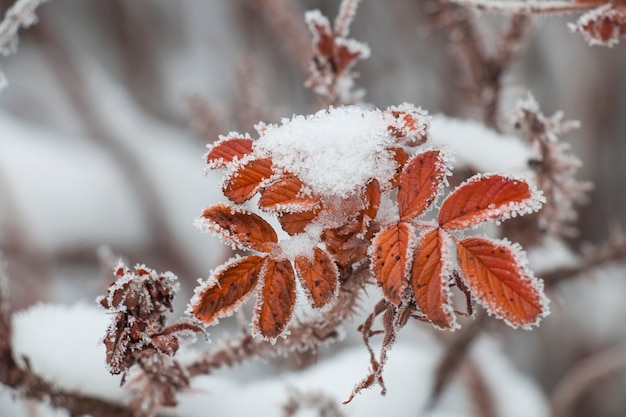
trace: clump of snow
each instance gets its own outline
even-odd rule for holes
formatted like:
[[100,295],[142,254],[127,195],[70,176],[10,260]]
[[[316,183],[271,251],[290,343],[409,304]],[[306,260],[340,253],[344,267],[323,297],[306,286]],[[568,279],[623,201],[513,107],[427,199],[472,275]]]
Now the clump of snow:
[[454,150],[457,161],[456,166],[467,166],[479,172],[505,172],[510,173],[527,172],[527,161],[533,157],[531,149],[516,137],[507,135],[502,135],[475,121],[452,118],[439,114],[431,117],[429,131],[429,143],[434,146],[443,146]]
[[290,119],[283,119],[281,125],[264,125],[259,132],[261,136],[255,143],[255,151],[265,157],[271,157],[274,165],[297,176],[316,194],[324,196],[349,196],[365,186],[370,179],[375,178],[382,184],[388,183],[395,173],[396,163],[387,148],[394,144],[394,138],[388,134],[388,124],[380,110],[371,111],[354,106],[325,109],[310,116],[295,116]]
[[110,376],[105,367],[105,347],[100,342],[109,324],[110,317],[98,307],[81,304],[70,305],[38,304],[13,316],[13,330],[12,345],[16,361],[26,355],[35,372],[66,390],[72,390],[110,400],[119,400],[124,398],[124,391],[120,390],[120,376]]

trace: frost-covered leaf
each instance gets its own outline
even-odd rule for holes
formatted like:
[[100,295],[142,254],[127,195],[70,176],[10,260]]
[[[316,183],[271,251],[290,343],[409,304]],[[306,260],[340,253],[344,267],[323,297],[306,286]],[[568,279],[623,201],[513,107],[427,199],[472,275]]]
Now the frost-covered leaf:
[[426,112],[420,108],[416,108],[413,104],[405,103],[401,104],[403,105],[390,107],[384,112],[390,116],[388,118],[391,122],[388,128],[390,134],[398,139],[403,138],[411,145],[423,144],[426,140],[428,126]]
[[296,234],[302,233],[305,229],[315,218],[319,214],[320,209],[314,209],[312,210],[306,211],[298,213],[282,213],[278,216],[278,220],[282,227],[285,232],[292,236]]
[[249,137],[247,135],[243,136],[235,134],[230,135],[222,138],[212,146],[206,156],[207,165],[211,168],[224,167],[234,160],[238,160],[251,153],[253,148],[253,140]]
[[548,313],[547,300],[544,295],[542,282],[534,278],[531,271],[527,268],[525,258],[520,248],[506,241],[493,241],[485,238],[473,237],[460,240],[456,246],[458,262],[463,277],[471,292],[486,309],[513,327],[522,327],[527,329],[536,324]]
[[404,167],[411,156],[401,147],[397,147],[390,150],[393,152],[393,157],[397,165],[396,174],[391,182],[391,187],[396,187],[400,180],[400,176]]
[[240,204],[250,199],[257,192],[264,181],[270,178],[273,174],[271,159],[267,158],[261,159],[253,159],[238,167],[227,180],[223,187],[223,194],[235,203]]
[[373,240],[371,250],[372,268],[378,283],[382,288],[384,296],[393,304],[398,305],[402,303],[408,283],[407,274],[407,255],[413,240],[411,227],[403,222],[400,222],[378,233]]
[[296,299],[296,288],[294,272],[290,261],[287,260],[277,261],[271,258],[267,258],[261,271],[261,278],[262,282],[259,288],[257,299],[257,306],[255,310],[254,325],[255,332],[259,333],[268,339],[274,339],[280,335],[285,329],[293,313]]
[[203,210],[199,223],[201,227],[210,231],[225,239],[241,249],[251,249],[263,252],[271,252],[274,246],[278,241],[276,233],[270,224],[256,214],[237,208],[223,204],[219,204]]
[[599,45],[611,47],[615,45],[619,42],[620,37],[626,37],[626,5],[622,4],[621,7],[615,2],[603,2],[604,4],[582,15],[575,24],[569,24],[571,30],[582,33],[586,41],[591,45]]
[[235,258],[213,271],[207,281],[198,286],[188,308],[188,312],[206,324],[215,324],[219,318],[231,315],[249,295],[258,283],[259,274],[265,258],[258,256],[250,256],[241,258]]
[[366,218],[363,219],[364,227],[368,225],[371,220],[375,219],[380,205],[381,194],[380,185],[376,179],[372,179],[366,188],[364,193],[365,201],[366,206],[362,213]]
[[339,278],[337,268],[326,252],[319,248],[314,248],[314,253],[312,258],[304,256],[297,257],[294,262],[297,274],[301,281],[311,303],[314,308],[319,308],[329,303],[333,297],[336,291]]
[[445,160],[440,150],[430,150],[415,155],[406,165],[400,177],[397,199],[398,200],[399,210],[401,220],[408,220],[419,216],[430,207],[437,197],[443,186],[446,172]]
[[302,196],[300,193],[303,185],[301,180],[296,177],[289,177],[281,179],[270,185],[261,191],[261,196],[259,200],[258,205],[261,209],[268,210],[288,212],[298,212],[309,211],[320,206],[320,201],[315,198]]
[[512,217],[536,211],[540,208],[543,201],[543,195],[529,184],[525,179],[495,174],[488,175],[477,175],[469,179],[454,190],[443,202],[439,212],[439,225],[445,229],[458,230],[474,227],[488,220],[502,220]]
[[449,330],[456,328],[456,319],[452,305],[451,294],[449,289],[448,280],[450,272],[447,243],[441,229],[434,229],[424,234],[420,240],[414,253],[411,275],[411,282],[416,303],[420,310],[430,320],[432,324],[441,329]]

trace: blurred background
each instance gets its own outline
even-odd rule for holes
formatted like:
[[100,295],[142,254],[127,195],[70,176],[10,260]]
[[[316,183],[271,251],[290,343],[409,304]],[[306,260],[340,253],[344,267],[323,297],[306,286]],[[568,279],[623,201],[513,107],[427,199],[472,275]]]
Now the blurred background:
[[[10,85],[0,95],[0,248],[8,265],[13,308],[24,308],[39,300],[66,302],[85,299],[89,303],[109,285],[107,268],[116,256],[178,274],[183,284],[182,302],[188,299],[198,277],[203,277],[230,255],[215,238],[200,233],[192,223],[201,210],[219,199],[219,173],[203,175],[205,146],[230,131],[253,132],[253,123],[317,111],[321,103],[304,87],[310,56],[310,35],[302,17],[305,10],[317,8],[332,19],[337,14],[338,0],[233,0],[229,1],[167,0],[54,0],[37,8],[38,24],[21,32],[18,52],[0,61]],[[613,224],[626,222],[626,41],[612,48],[592,47],[566,27],[576,16],[538,18],[534,20],[519,56],[504,77],[501,113],[503,130],[516,101],[531,91],[547,116],[562,110],[566,118],[579,120],[582,127],[564,136],[583,163],[579,177],[595,184],[588,204],[580,209],[579,236],[566,243],[576,253],[583,243],[600,245],[607,241]],[[458,34],[444,29],[434,16],[438,4],[425,0],[396,0],[392,2],[362,0],[350,36],[371,46],[371,58],[357,64],[357,85],[367,91],[364,101],[381,108],[409,101],[429,111],[456,117],[476,117],[480,112],[462,84],[468,70],[460,65],[450,44]],[[581,360],[626,341],[626,269],[617,262],[567,280],[550,289],[553,315],[533,332],[512,331],[493,325],[511,360],[549,394],[569,370]],[[626,409],[626,377],[618,373],[600,380],[580,398],[571,416],[623,416]],[[487,50],[493,46],[507,19],[492,15],[478,17]],[[13,2],[1,0],[3,13]]]

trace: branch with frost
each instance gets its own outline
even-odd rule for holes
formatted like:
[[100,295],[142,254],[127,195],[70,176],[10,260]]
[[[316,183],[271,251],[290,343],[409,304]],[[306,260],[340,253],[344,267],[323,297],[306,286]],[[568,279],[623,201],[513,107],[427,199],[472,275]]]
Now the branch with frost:
[[26,357],[21,358],[24,365],[20,365],[16,360],[12,345],[12,321],[8,299],[8,278],[4,264],[0,259],[0,383],[13,390],[18,395],[24,398],[45,402],[55,408],[67,410],[73,416],[90,415],[94,417],[105,417],[110,416],[131,417],[135,415],[129,408],[98,398],[71,391],[64,390],[37,374]]
[[618,43],[620,38],[626,36],[626,0],[595,0],[576,2],[553,0],[555,1],[521,1],[483,0],[454,0],[459,4],[483,11],[532,15],[565,14],[585,12],[576,22],[568,25],[573,32],[580,32],[590,45],[599,45],[611,47]]
[[[19,40],[18,35],[19,28],[27,28],[37,23],[37,18],[35,11],[39,5],[50,0],[17,0],[13,6],[6,11],[4,20],[0,24],[0,54],[7,56],[16,52]],[[0,70],[0,90],[5,87],[8,83],[3,73]]]
[[340,6],[339,12],[332,28],[329,19],[318,10],[313,10],[306,13],[305,18],[313,35],[313,58],[309,69],[310,74],[305,84],[309,88],[323,100],[325,106],[343,104],[353,104],[359,102],[365,93],[363,89],[354,89],[355,78],[359,75],[351,70],[358,59],[367,59],[371,53],[367,44],[348,38],[350,25],[356,12],[359,1],[355,0],[344,0]]
[[534,172],[538,188],[542,189],[546,198],[546,203],[541,212],[537,214],[539,228],[553,235],[570,237],[576,235],[577,231],[571,224],[579,217],[575,206],[583,204],[588,200],[587,193],[593,186],[590,182],[577,180],[575,177],[581,164],[580,160],[571,153],[569,144],[560,140],[559,136],[579,127],[578,121],[563,121],[563,114],[559,112],[550,117],[546,117],[540,110],[538,104],[531,94],[525,99],[519,101],[513,117],[514,126],[521,131],[524,138],[534,150],[535,156],[527,163]]

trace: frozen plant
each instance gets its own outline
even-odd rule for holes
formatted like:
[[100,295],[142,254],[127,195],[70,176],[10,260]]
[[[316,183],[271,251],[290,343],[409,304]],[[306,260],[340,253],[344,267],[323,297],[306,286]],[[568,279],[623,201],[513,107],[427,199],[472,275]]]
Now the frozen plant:
[[[253,321],[253,333],[271,341],[280,336],[289,337],[289,326],[296,304],[296,277],[314,310],[332,305],[336,294],[356,270],[368,265],[385,298],[383,303],[394,326],[388,328],[389,338],[413,316],[440,329],[455,330],[458,326],[449,288],[456,286],[467,295],[469,310],[473,299],[478,300],[487,310],[513,327],[530,328],[549,312],[542,284],[528,269],[521,247],[507,241],[475,236],[466,237],[463,232],[488,221],[497,221],[537,211],[545,199],[525,178],[494,174],[481,174],[472,177],[452,191],[439,206],[435,221],[423,216],[433,207],[447,182],[450,158],[444,150],[422,146],[428,142],[428,122],[423,110],[406,104],[382,111],[349,106],[323,110],[313,115],[284,119],[280,125],[258,124],[258,139],[232,132],[212,145],[206,157],[209,168],[225,168],[222,192],[235,205],[220,203],[204,210],[197,223],[200,228],[214,233],[236,249],[254,251],[253,255],[235,257],[213,271],[210,277],[198,286],[187,311],[206,324],[216,324],[220,318],[231,315],[255,290],[257,300]],[[242,206],[258,194],[258,214]],[[267,221],[274,216],[280,226],[279,231]],[[362,382],[359,389],[371,384]]]

